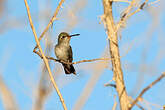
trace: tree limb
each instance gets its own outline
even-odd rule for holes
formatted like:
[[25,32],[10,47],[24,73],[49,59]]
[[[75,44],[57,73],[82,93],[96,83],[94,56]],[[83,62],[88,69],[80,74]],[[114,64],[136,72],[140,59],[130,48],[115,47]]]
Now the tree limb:
[[116,83],[116,90],[118,94],[120,103],[120,109],[123,110],[128,110],[128,106],[129,102],[128,96],[126,91],[123,77],[123,74],[120,61],[120,55],[118,45],[118,37],[116,31],[117,31],[114,23],[112,11],[112,0],[103,0],[104,13],[103,18],[103,22],[107,31],[108,38],[109,42],[109,49],[111,57],[113,73],[114,80]]

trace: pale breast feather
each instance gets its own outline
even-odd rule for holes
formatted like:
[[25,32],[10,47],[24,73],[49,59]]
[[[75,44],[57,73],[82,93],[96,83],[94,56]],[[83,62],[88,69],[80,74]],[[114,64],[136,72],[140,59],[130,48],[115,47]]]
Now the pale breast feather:
[[61,60],[66,60],[67,59],[68,61],[69,57],[69,54],[68,49],[69,48],[65,47],[56,46],[55,49],[55,53],[57,58]]

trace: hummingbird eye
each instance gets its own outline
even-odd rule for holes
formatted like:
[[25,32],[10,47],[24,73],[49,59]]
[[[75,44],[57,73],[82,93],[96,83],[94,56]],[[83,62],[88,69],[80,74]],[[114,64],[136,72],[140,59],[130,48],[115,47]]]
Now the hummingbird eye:
[[61,39],[65,38],[64,34],[62,37],[61,35]]

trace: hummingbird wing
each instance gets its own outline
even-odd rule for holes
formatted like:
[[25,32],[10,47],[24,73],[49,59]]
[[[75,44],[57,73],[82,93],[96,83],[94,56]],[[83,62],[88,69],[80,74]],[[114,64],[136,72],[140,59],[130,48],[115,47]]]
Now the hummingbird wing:
[[69,46],[68,53],[68,58],[69,62],[72,62],[73,61],[73,57],[72,48],[73,47]]
[[[64,70],[66,74],[72,74],[70,73],[76,74],[76,72],[73,65],[71,64],[66,64],[62,63],[63,67],[64,65]],[[71,62],[72,62],[73,58],[73,55],[71,46],[69,46],[68,53],[68,61]]]

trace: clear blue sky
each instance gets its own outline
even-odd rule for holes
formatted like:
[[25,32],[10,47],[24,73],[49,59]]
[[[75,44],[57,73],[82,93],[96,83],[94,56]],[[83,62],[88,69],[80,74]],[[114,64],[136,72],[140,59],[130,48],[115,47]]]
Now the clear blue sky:
[[[165,15],[163,11],[165,2],[161,0],[161,3],[154,4],[152,8],[147,8],[133,16],[128,20],[125,27],[120,34],[122,39],[119,42],[122,59],[122,65],[126,87],[129,95],[135,98],[140,91],[141,90],[159,76],[165,69],[165,52],[164,45],[165,39],[164,35],[165,23]],[[10,89],[16,99],[18,106],[23,110],[28,110],[32,108],[32,104],[34,101],[35,88],[37,85],[41,74],[40,69],[42,61],[38,56],[33,53],[33,49],[35,45],[35,40],[28,21],[26,9],[23,0],[8,0],[6,4],[6,11],[0,22],[0,26],[5,21],[11,21],[6,23],[9,27],[0,33],[0,73],[9,89]],[[73,1],[66,0],[58,16],[59,20],[55,21],[53,28],[49,30],[52,34],[52,42],[54,46],[57,42],[57,35],[62,31],[69,30],[69,34],[80,33],[80,37],[76,37],[71,40],[71,45],[73,49],[74,57],[74,61],[97,58],[101,57],[108,43],[103,23],[99,24],[101,15],[103,14],[103,10],[102,1],[88,0],[71,0]],[[69,110],[73,107],[78,98],[88,81],[94,73],[90,69],[95,63],[86,63],[82,64],[74,65],[78,73],[78,77],[73,75],[69,76],[64,75],[63,69],[61,76],[57,81],[67,106]],[[88,100],[82,110],[111,110],[114,100],[113,96],[117,94],[113,88],[109,87],[104,87],[104,84],[108,82],[112,79],[113,74],[111,70],[105,69],[96,84]],[[39,36],[51,18],[59,0],[53,1],[46,7],[47,0],[39,1],[28,1],[29,6],[32,14],[32,18],[36,28],[38,36]],[[162,80],[144,95],[144,99],[148,101],[152,110],[159,109],[154,106],[151,106],[151,103],[158,104],[158,107],[164,105],[165,80]],[[49,98],[45,106],[45,110],[62,110],[62,106],[56,92],[54,91]],[[116,3],[114,5],[114,14],[116,20],[121,16],[117,13],[120,11],[128,4],[124,3],[120,4]],[[77,21],[73,20],[67,16],[68,10],[72,10],[77,17]],[[46,9],[50,10],[47,16],[39,16],[39,11]],[[78,22],[74,25],[70,26],[66,24],[69,22]],[[68,84],[62,85],[64,80],[68,80]],[[2,103],[0,99],[0,110],[3,110]],[[52,70],[57,64],[52,63]],[[54,52],[52,52],[51,56],[55,57]],[[141,104],[147,109],[147,105]],[[119,102],[117,108],[119,110]],[[78,1],[82,2],[80,5]],[[135,110],[139,108],[134,107]],[[0,29],[4,29],[1,26]]]

